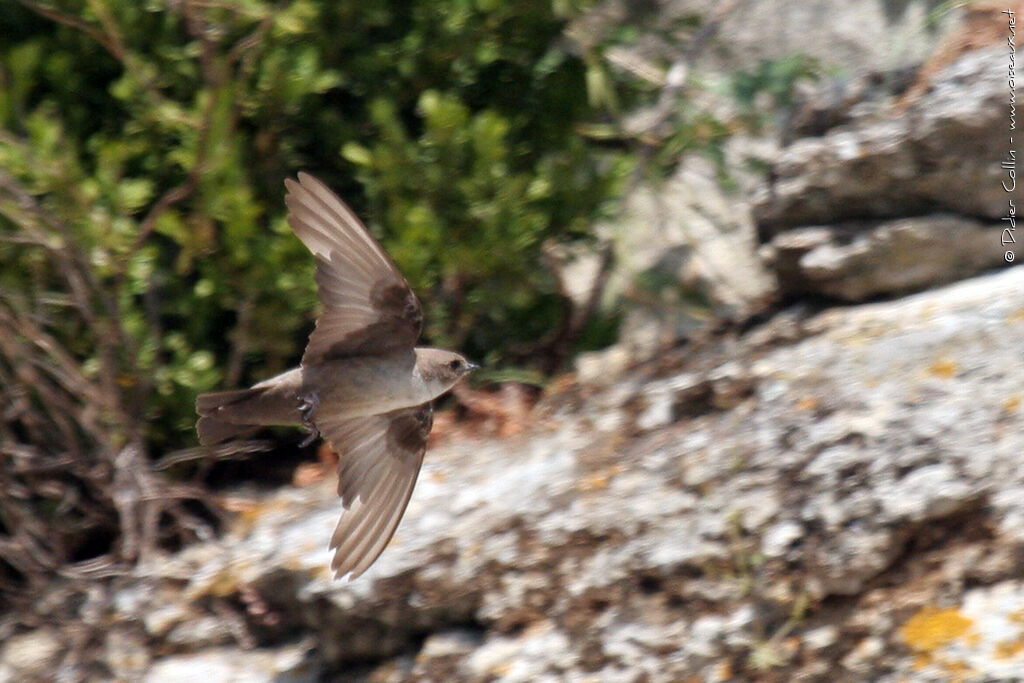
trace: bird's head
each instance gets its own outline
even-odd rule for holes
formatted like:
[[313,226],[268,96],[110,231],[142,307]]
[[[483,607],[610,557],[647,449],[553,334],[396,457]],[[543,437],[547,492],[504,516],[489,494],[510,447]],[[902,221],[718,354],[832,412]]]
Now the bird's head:
[[480,367],[476,364],[470,362],[460,354],[454,352],[437,349],[425,348],[416,348],[417,366],[425,383],[439,395],[450,389],[463,377]]

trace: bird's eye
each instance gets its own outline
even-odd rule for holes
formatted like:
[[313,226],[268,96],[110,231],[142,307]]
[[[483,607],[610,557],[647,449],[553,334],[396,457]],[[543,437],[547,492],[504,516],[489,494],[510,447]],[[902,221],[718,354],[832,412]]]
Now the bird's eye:
[[461,361],[457,360],[453,360],[449,363],[449,367],[453,370],[458,370],[461,366]]

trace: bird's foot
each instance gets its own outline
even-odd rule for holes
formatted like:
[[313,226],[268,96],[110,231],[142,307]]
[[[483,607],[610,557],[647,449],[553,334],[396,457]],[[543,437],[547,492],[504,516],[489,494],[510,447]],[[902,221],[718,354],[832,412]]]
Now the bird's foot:
[[314,426],[310,426],[312,427],[307,427],[308,433],[306,437],[299,443],[299,448],[304,448],[314,442],[320,435],[319,430]]
[[313,421],[314,416],[319,403],[318,393],[313,392],[299,397],[300,401],[299,410],[302,416],[302,424],[309,432],[304,440],[300,443],[300,447],[306,447],[314,441],[320,436],[319,430]]

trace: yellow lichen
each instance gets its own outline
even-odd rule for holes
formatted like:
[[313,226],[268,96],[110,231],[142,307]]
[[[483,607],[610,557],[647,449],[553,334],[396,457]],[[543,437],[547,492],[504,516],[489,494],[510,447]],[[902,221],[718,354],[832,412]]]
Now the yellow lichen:
[[727,661],[716,663],[712,669],[709,678],[712,681],[728,681],[734,679],[731,663]]
[[925,607],[907,621],[900,630],[900,634],[905,643],[912,649],[927,653],[932,652],[964,636],[973,624],[972,620],[964,616],[957,609],[939,609],[932,607]]
[[1024,641],[1018,640],[1000,642],[995,645],[993,654],[996,658],[1003,659],[1012,659],[1024,652]]
[[243,582],[236,567],[227,567],[212,575],[208,580],[197,586],[192,590],[193,598],[200,595],[222,598],[231,597],[237,594]]
[[286,502],[279,500],[272,500],[268,502],[263,502],[242,498],[232,498],[223,502],[223,507],[230,512],[235,512],[236,516],[232,524],[232,532],[240,536],[248,534],[261,518],[269,514],[286,510],[288,506]]
[[623,467],[619,465],[614,465],[600,471],[587,475],[580,480],[577,485],[578,490],[586,493],[600,491],[605,489],[610,485],[612,478],[623,472]]
[[955,376],[958,371],[958,366],[952,359],[945,357],[937,360],[927,369],[928,373],[942,379],[949,379]]
[[815,410],[819,407],[820,403],[819,399],[812,396],[808,396],[799,400],[796,405],[797,410],[806,411],[811,411]]
[[915,656],[913,660],[913,667],[915,671],[922,671],[931,666],[933,659],[929,654],[920,653]]
[[958,660],[946,662],[946,673],[950,675],[950,680],[955,683],[958,683],[974,677],[976,674],[975,670],[966,663]]

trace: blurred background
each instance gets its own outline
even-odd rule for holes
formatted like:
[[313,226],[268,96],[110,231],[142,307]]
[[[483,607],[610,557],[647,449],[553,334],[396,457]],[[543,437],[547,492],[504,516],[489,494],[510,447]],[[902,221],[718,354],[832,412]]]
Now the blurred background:
[[[506,680],[1024,680],[1024,438],[1021,434],[1024,277],[1016,262],[1015,3],[859,0],[850,3],[656,0],[280,0],[9,0],[2,8],[0,39],[0,677],[4,680]],[[458,349],[485,368],[441,403],[422,475],[398,534],[373,569],[354,583],[332,581],[326,545],[338,514],[329,448],[300,448],[295,429],[212,450],[196,447],[194,401],[200,392],[246,386],[297,364],[317,311],[312,259],[285,223],[283,180],[303,169],[321,178],[351,205],[399,265],[425,306],[424,344]]]

